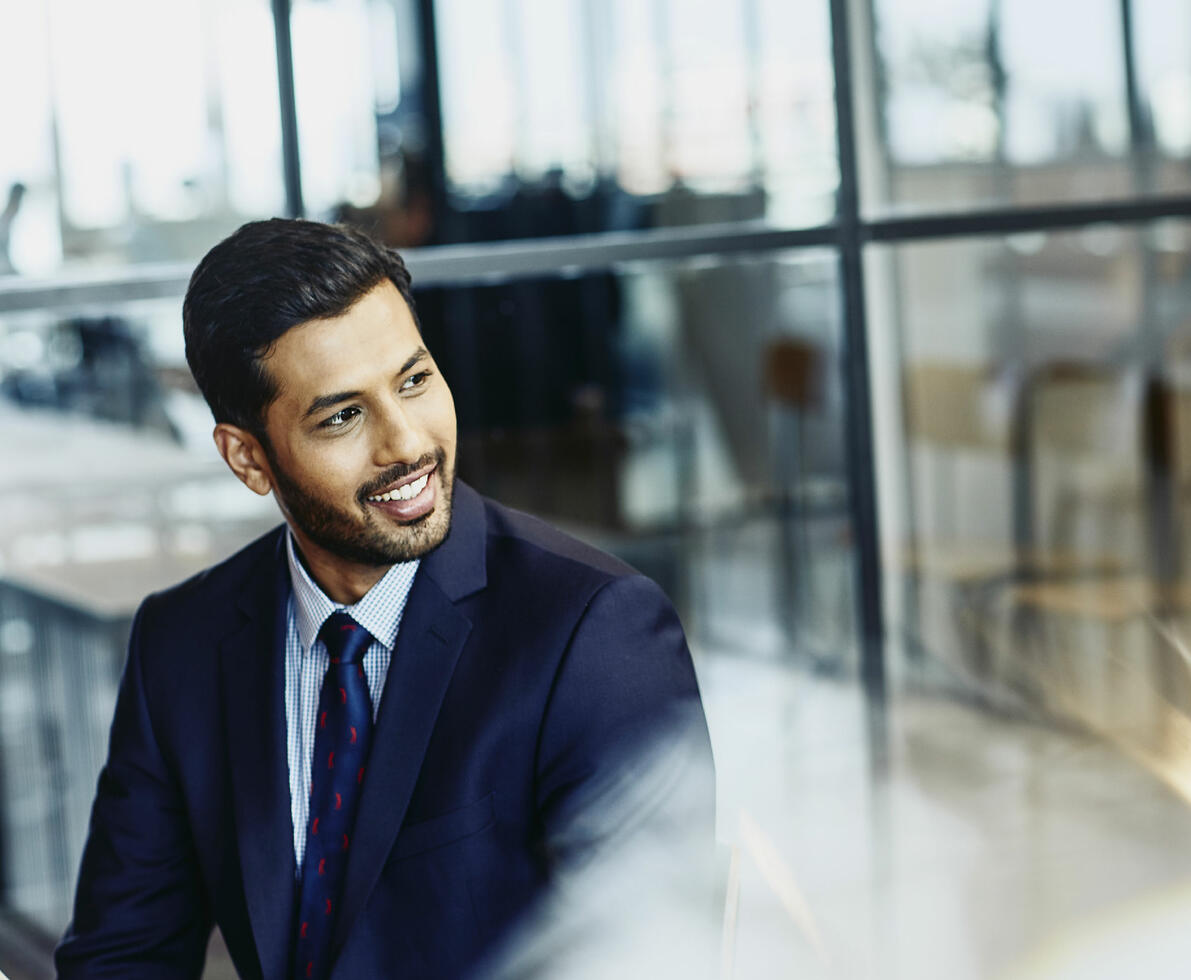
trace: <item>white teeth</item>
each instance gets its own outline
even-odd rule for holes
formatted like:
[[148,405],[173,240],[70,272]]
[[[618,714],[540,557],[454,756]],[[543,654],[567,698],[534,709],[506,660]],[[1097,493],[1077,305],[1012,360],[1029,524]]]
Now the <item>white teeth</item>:
[[379,495],[370,497],[369,500],[377,502],[386,502],[394,500],[408,500],[414,498],[424,490],[429,478],[429,474],[425,474],[417,479],[395,490]]

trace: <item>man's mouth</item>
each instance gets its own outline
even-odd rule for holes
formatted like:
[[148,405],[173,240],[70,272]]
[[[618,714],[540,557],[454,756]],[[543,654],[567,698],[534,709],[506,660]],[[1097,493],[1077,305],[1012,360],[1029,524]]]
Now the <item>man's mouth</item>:
[[407,523],[421,519],[434,510],[437,501],[436,484],[432,478],[438,468],[438,460],[433,460],[417,470],[404,476],[365,498],[368,504],[375,507],[400,522]]
[[370,502],[385,502],[397,500],[407,501],[415,497],[424,490],[429,480],[430,472],[426,472],[419,476],[379,494],[367,497]]

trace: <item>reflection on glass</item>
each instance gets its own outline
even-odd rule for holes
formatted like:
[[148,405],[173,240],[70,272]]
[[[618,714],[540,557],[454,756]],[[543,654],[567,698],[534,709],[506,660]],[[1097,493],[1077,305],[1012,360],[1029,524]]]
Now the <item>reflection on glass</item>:
[[1154,171],[1150,176],[1153,190],[1185,190],[1188,182],[1188,160],[1191,156],[1191,40],[1191,6],[1185,3],[1167,3],[1162,0],[1132,0],[1135,46],[1144,124],[1157,152]]
[[9,3],[4,9],[5,29],[0,35],[0,99],[3,103],[2,123],[4,148],[0,160],[0,276],[17,271],[44,271],[58,266],[63,246],[57,220],[56,189],[53,182],[53,139],[50,74],[48,68],[48,44],[45,12],[38,5]]
[[[928,0],[877,0],[874,6],[879,132],[874,143],[863,143],[881,174],[868,210],[968,206],[1127,196],[1141,189],[1185,190],[1191,185],[1185,167],[1170,166],[1157,175],[1160,183],[1152,187],[1143,172],[1146,155],[1130,153],[1131,139],[1144,140],[1144,133],[1130,134],[1121,3],[1116,0],[1067,0],[1039,5],[1023,0],[993,0],[957,5]],[[1140,87],[1168,153],[1178,156],[1180,87],[1185,86],[1190,48],[1168,3],[1135,2],[1135,54]]]
[[13,214],[0,217],[0,271],[45,275],[76,259],[107,263],[196,258],[220,232],[232,230],[243,218],[277,212],[283,207],[280,173],[280,134],[271,14],[267,3],[224,0],[188,0],[167,5],[128,0],[101,6],[69,0],[45,0],[32,4],[8,4],[0,44],[0,84],[4,93],[3,151],[0,155],[0,199],[9,199],[10,188],[20,184],[25,191]]
[[1008,708],[1078,723],[1139,757],[1153,772],[1191,800],[1178,733],[1191,728],[1191,678],[1185,653],[1191,634],[1184,552],[1189,518],[1186,388],[1191,273],[1184,224],[1171,222],[1137,231],[1117,229],[881,249],[870,264],[875,278],[895,283],[902,299],[885,324],[898,337],[898,357],[884,370],[890,395],[882,410],[901,424],[885,428],[885,457],[898,467],[882,485],[885,549],[902,575],[891,580],[892,612],[910,678],[935,685],[942,676]]
[[361,0],[300,0],[292,5],[291,20],[303,201],[307,213],[314,217],[331,215],[336,204],[365,205],[375,200],[380,192],[378,164],[377,100],[391,98],[395,75],[381,73],[374,59],[378,52],[396,52],[397,40],[390,7]]
[[186,577],[226,555],[277,521],[273,505],[244,491],[217,458],[210,438],[211,418],[191,382],[181,355],[180,297],[82,314],[57,315],[39,310],[0,318],[0,529],[0,799],[0,848],[5,856],[3,905],[20,911],[51,934],[65,925],[98,769],[101,765],[132,612],[145,594]]
[[[614,271],[479,286],[423,289],[418,296],[425,336],[456,393],[461,476],[504,502],[539,514],[625,559],[659,582],[674,597],[696,648],[765,663],[811,663],[840,678],[854,671],[853,562],[842,445],[837,274],[829,254],[782,254],[744,260],[637,263]],[[0,324],[0,455],[12,462],[0,473],[0,716],[0,826],[7,863],[3,901],[55,933],[65,920],[132,613],[143,596],[208,566],[279,520],[274,505],[239,486],[212,450],[209,418],[180,360],[177,299],[116,309],[87,318],[29,314]]]
[[743,260],[632,264],[609,274],[425,291],[418,298],[426,335],[456,393],[463,476],[498,499],[570,525],[657,579],[676,600],[695,639],[741,653],[778,655],[790,650],[830,670],[847,672],[854,664],[850,543],[839,375],[838,287],[833,259],[813,253]]
[[[448,178],[461,214],[449,234],[453,240],[758,218],[785,224],[815,223],[832,217],[837,176],[827,4],[793,6],[773,0],[667,0],[661,3],[517,0],[437,0],[437,15]],[[571,216],[570,227],[533,224],[533,206],[538,197]],[[478,208],[507,210],[506,227],[495,229],[467,217]]]

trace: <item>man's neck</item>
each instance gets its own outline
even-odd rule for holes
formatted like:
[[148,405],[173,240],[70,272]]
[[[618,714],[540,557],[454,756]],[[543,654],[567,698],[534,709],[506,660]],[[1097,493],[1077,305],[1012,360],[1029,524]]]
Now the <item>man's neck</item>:
[[386,574],[391,566],[380,566],[354,563],[332,554],[311,541],[291,526],[297,557],[314,582],[335,604],[347,606],[354,605]]

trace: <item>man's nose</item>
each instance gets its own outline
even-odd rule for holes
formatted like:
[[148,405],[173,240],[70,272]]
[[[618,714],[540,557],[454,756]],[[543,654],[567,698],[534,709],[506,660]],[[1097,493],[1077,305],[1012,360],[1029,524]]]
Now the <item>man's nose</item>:
[[392,398],[383,404],[378,414],[379,416],[374,433],[374,463],[380,468],[399,462],[412,462],[421,455],[420,436],[400,398]]

